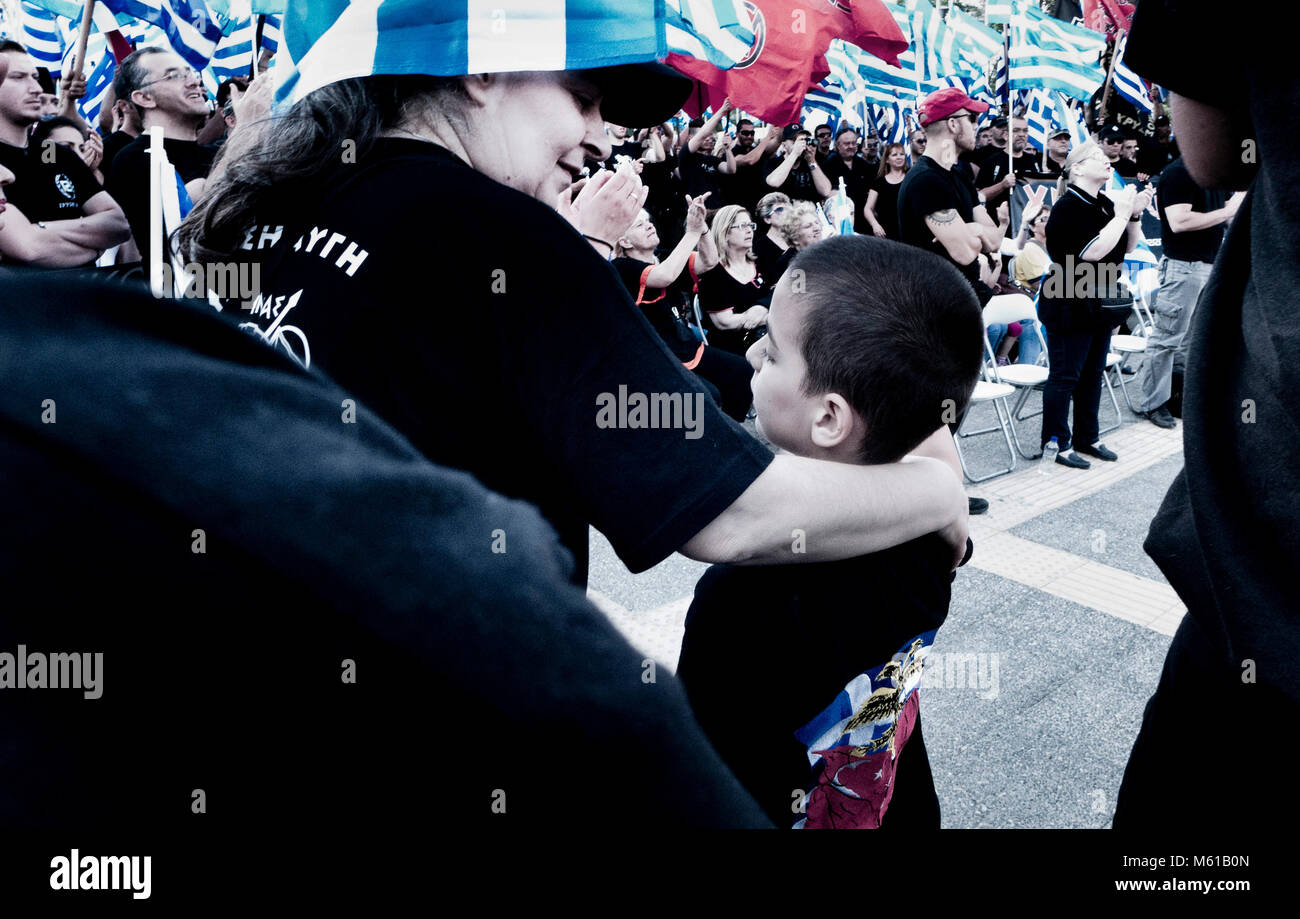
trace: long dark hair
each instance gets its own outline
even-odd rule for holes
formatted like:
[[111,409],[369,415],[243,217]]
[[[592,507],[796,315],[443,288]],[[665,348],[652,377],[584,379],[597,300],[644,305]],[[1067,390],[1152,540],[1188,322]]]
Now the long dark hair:
[[283,207],[290,210],[320,194],[333,175],[364,159],[382,133],[417,122],[447,98],[461,93],[460,78],[417,75],[378,75],[338,81],[314,91],[293,106],[285,115],[273,118],[253,147],[229,163],[214,187],[205,194],[177,231],[181,252],[188,260],[219,261],[237,251],[249,227]]

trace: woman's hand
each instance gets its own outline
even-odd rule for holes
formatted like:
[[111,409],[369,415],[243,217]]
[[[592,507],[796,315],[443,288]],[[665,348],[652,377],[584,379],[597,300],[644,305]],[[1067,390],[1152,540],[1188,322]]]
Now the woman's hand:
[[1129,184],[1120,188],[1105,190],[1105,194],[1113,202],[1116,215],[1127,217],[1132,215],[1136,194],[1135,188]]
[[883,238],[887,237],[887,232],[883,226],[879,224],[875,224],[873,227],[873,232],[876,237]]
[[1047,186],[1043,185],[1029,191],[1028,198],[1022,214],[1021,223],[1022,227],[1031,225],[1035,218],[1041,213],[1047,191]]
[[706,191],[704,194],[695,198],[686,195],[687,213],[685,224],[685,229],[688,234],[700,234],[707,230],[705,199],[712,193]]
[[768,311],[765,307],[759,306],[754,306],[749,309],[743,314],[744,320],[743,327],[747,329],[752,329],[766,325]]
[[81,146],[79,152],[81,157],[89,169],[93,172],[97,170],[103,158],[103,145],[102,140],[97,132],[92,130]]
[[273,92],[272,79],[266,72],[261,72],[250,82],[246,91],[232,104],[236,120],[236,129],[269,116]]
[[603,240],[615,240],[624,234],[635,220],[649,192],[632,169],[621,169],[617,171],[602,170],[584,183],[576,183],[560,195],[556,209],[584,235]]

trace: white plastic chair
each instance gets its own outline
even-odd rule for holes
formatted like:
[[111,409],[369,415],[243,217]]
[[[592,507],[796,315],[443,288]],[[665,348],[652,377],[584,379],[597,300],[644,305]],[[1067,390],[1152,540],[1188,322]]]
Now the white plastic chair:
[[1020,442],[1014,425],[1016,421],[1024,421],[1040,412],[1023,415],[1023,408],[1031,392],[1044,384],[1049,374],[1048,367],[1036,364],[1011,364],[999,367],[988,334],[989,325],[1008,325],[1013,322],[1032,323],[1033,333],[1038,336],[1042,355],[1047,355],[1046,343],[1042,336],[1034,302],[1025,294],[1007,294],[991,297],[983,312],[984,326],[985,372],[991,382],[1010,385],[1020,392],[1009,414],[1009,421],[1016,448],[1025,459],[1034,459],[1040,451],[1026,452]]

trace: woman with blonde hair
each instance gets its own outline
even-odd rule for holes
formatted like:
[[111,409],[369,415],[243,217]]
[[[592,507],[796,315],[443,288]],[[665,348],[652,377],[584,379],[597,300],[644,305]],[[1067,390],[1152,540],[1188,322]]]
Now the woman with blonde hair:
[[710,334],[709,344],[743,356],[748,348],[765,330],[770,293],[757,266],[753,246],[755,225],[746,210],[738,205],[728,205],[718,210],[714,217],[711,231],[719,262],[718,267],[700,277],[698,294],[701,308],[707,313],[713,329]]
[[770,279],[770,284],[774,287],[798,252],[819,241],[823,238],[825,223],[817,207],[810,202],[801,201],[794,204],[786,213],[780,225],[780,231],[789,246],[775,266],[775,273]]
[[[1092,465],[1079,454],[1113,462],[1119,457],[1099,441],[1098,413],[1101,387],[1114,319],[1107,315],[1100,298],[1117,295],[1125,254],[1138,244],[1141,215],[1150,200],[1150,192],[1136,193],[1132,185],[1102,193],[1110,178],[1112,165],[1095,141],[1088,141],[1073,150],[1065,161],[1053,208],[1043,231],[1052,266],[1041,288],[1038,313],[1046,332],[1051,373],[1044,387],[1041,443],[1056,439],[1060,450],[1056,462],[1084,470]],[[1074,429],[1072,433],[1068,420],[1071,400],[1074,404]]]

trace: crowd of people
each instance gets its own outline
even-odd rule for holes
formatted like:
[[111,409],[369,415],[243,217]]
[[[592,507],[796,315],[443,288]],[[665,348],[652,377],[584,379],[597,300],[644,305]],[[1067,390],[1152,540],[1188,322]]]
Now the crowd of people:
[[[148,130],[161,127],[186,219],[166,241],[186,263],[257,266],[256,297],[204,295],[179,326],[153,330],[157,350],[265,364],[261,431],[239,430],[244,450],[291,430],[301,443],[329,449],[290,392],[307,381],[358,401],[383,430],[354,443],[358,462],[329,522],[353,512],[407,522],[386,535],[375,602],[417,612],[424,599],[391,587],[429,563],[411,543],[449,513],[487,538],[494,492],[533,505],[553,532],[526,519],[510,552],[546,563],[514,570],[512,619],[549,616],[548,597],[568,605],[580,637],[539,636],[530,651],[552,658],[546,691],[503,720],[545,747],[543,724],[564,720],[569,743],[586,712],[603,744],[625,743],[641,724],[682,738],[657,750],[638,742],[640,792],[621,782],[621,799],[658,820],[710,825],[938,828],[939,809],[922,738],[918,686],[924,655],[946,616],[955,570],[971,556],[967,516],[988,506],[963,492],[951,433],[978,380],[1006,362],[1047,363],[1041,443],[1057,442],[1064,467],[1119,459],[1099,438],[1097,412],[1111,337],[1134,313],[1125,289],[1073,283],[1072,264],[1112,277],[1139,241],[1142,214],[1157,206],[1165,249],[1140,393],[1152,423],[1170,426],[1180,386],[1195,390],[1186,344],[1191,316],[1243,195],[1204,191],[1179,156],[1166,118],[1143,143],[1110,124],[1076,147],[1062,129],[1035,155],[1023,116],[998,117],[957,88],[926,96],[906,143],[884,144],[850,126],[758,125],[724,105],[675,129],[688,81],[656,64],[597,70],[464,76],[379,75],[336,80],[272,118],[269,77],[226,82],[212,106],[197,73],[172,51],[142,48],[121,63],[97,130],[74,116],[85,83],[69,78],[53,102],[24,47],[7,41],[0,52],[0,260],[32,269],[90,269],[116,276],[111,296],[140,307],[151,245]],[[608,627],[570,589],[587,585],[588,527],[600,529],[631,571],[646,570],[676,551],[709,563],[688,616],[680,673],[685,693],[632,702],[611,664],[584,671],[589,649],[611,647]],[[436,668],[483,720],[503,718],[502,699],[406,620],[385,624],[375,656]],[[457,504],[398,509],[377,471],[398,455],[426,474],[462,469]],[[609,394],[672,397],[699,410],[693,424],[642,424],[623,406],[613,433],[592,419]],[[526,779],[495,767],[472,779],[475,794],[518,787],[526,807],[552,818],[566,805],[546,798],[552,768]],[[488,593],[475,603],[498,609],[492,558],[439,545],[435,559]],[[1008,292],[1036,302],[1034,320],[985,328],[980,309]],[[480,667],[508,631],[461,622],[465,659]],[[746,669],[794,648],[800,658],[755,689]],[[218,370],[203,365],[186,382],[215,413]],[[319,573],[321,555],[295,547],[286,578]],[[53,274],[12,273],[3,283],[36,296]],[[234,326],[279,359],[250,357],[223,331]],[[640,714],[619,725],[601,705],[605,694]],[[254,494],[261,480],[249,464],[230,458]],[[385,747],[377,740],[370,774],[382,783]],[[146,405],[157,379],[142,377],[131,391]],[[846,196],[853,233],[835,225]],[[453,603],[457,591],[444,584],[429,595]],[[1112,172],[1135,180],[1115,191]],[[128,343],[139,329],[113,326]]]

